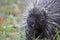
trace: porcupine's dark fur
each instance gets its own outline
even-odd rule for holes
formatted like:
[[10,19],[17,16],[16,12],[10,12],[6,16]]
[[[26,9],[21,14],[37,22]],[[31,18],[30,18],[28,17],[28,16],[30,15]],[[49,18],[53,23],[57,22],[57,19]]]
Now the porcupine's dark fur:
[[36,7],[35,7],[29,11],[29,14],[27,20],[26,33],[26,40],[33,40],[34,36],[35,36],[36,39],[39,35],[40,38],[51,38],[53,40],[52,38],[53,38],[55,33],[54,29],[56,28],[60,29],[60,0],[39,0],[39,1]]

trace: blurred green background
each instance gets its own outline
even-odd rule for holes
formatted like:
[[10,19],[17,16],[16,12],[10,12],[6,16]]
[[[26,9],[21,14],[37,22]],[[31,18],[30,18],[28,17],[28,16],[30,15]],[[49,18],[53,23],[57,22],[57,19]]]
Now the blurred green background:
[[28,8],[27,8],[30,2],[29,0],[0,0],[0,40],[25,40],[25,29],[23,27],[23,23],[24,23],[26,19],[26,15],[24,14],[27,12],[24,12],[28,10]]

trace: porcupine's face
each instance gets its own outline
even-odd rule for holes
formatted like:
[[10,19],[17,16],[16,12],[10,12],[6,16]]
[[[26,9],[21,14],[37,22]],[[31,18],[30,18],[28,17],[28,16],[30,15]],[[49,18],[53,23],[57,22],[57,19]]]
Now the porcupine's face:
[[29,12],[29,15],[27,19],[27,23],[30,27],[35,28],[39,28],[40,29],[45,27],[43,27],[45,24],[45,17],[43,13],[45,13],[43,11],[39,11],[39,9],[35,8]]
[[27,17],[27,22],[28,26],[29,26],[33,28],[35,25],[36,18],[35,15],[34,9],[30,11],[29,14],[28,19]]

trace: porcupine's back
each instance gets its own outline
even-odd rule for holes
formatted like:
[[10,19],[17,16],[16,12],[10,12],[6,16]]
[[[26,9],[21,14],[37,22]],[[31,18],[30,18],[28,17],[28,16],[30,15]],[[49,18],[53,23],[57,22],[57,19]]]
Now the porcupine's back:
[[[53,36],[51,35],[54,35],[54,29],[56,28],[60,29],[60,0],[39,0],[37,3],[36,7],[41,9],[38,10],[42,11],[41,10],[45,11],[46,15],[46,25],[48,25],[44,28],[46,29],[44,33],[42,34],[45,34],[46,33],[48,35],[47,38],[48,36],[52,38]],[[43,37],[44,35],[41,36]],[[46,36],[47,35],[45,35],[45,36]]]
[[47,15],[47,20],[48,28],[49,26],[52,27],[53,25],[53,29],[55,27],[56,29],[56,27],[60,29],[60,0],[39,0],[37,4],[37,7],[40,7],[40,9],[45,11]]

